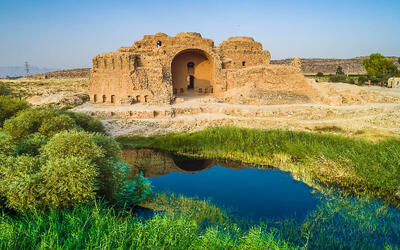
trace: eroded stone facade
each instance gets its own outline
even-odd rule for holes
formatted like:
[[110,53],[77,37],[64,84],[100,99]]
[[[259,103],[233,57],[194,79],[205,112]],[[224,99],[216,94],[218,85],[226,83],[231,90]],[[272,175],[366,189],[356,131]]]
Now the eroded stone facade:
[[304,78],[300,68],[302,63],[297,59],[290,65],[270,65],[270,52],[263,49],[260,43],[249,37],[232,37],[215,47],[212,40],[203,37],[198,33],[178,33],[174,38],[163,33],[158,33],[154,35],[145,35],[142,40],[136,42],[130,47],[121,47],[118,51],[99,55],[93,58],[93,66],[90,73],[90,97],[92,103],[119,104],[133,104],[137,103],[160,104],[172,104],[176,97],[187,95],[206,95],[219,96],[231,89],[243,87],[249,84],[275,90],[304,90]]

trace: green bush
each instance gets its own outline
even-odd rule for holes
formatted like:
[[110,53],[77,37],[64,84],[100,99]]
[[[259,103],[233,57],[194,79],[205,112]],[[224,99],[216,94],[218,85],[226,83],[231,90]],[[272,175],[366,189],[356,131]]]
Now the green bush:
[[149,198],[152,192],[152,187],[150,182],[144,177],[142,173],[135,176],[132,180],[128,179],[130,166],[124,164],[120,164],[121,170],[125,172],[125,176],[123,184],[122,191],[118,200],[119,200],[120,204],[126,205],[126,206],[130,207]]
[[74,120],[68,116],[66,115],[60,115],[58,116],[52,117],[48,117],[43,120],[41,125],[38,130],[40,133],[48,137],[51,137],[57,133],[61,131],[75,129],[73,128],[77,128]]
[[0,96],[0,126],[3,126],[4,121],[15,115],[16,113],[29,107],[29,105],[26,101],[20,100],[16,98],[12,98],[7,96]]
[[105,134],[105,128],[103,124],[98,120],[83,113],[79,113],[67,111],[64,111],[64,113],[74,119],[75,123],[84,130],[90,132],[97,132]]
[[329,81],[332,82],[346,82],[347,78],[345,75],[332,75],[329,77]]
[[21,112],[15,117],[10,119],[5,122],[4,127],[5,131],[11,135],[16,141],[24,138],[30,134],[38,132],[48,137],[52,137],[55,134],[62,131],[75,129],[84,131],[105,133],[104,127],[101,122],[84,114],[51,109],[29,109]]
[[16,150],[17,154],[19,155],[23,154],[27,154],[33,156],[35,156],[39,154],[39,149],[47,143],[49,139],[45,136],[39,133],[35,133],[30,135],[25,139],[21,141],[20,142]]
[[42,190],[42,183],[39,172],[41,163],[39,158],[30,156],[22,155],[24,156],[9,157],[1,162],[0,170],[3,173],[0,180],[0,192],[1,196],[6,198],[7,206],[19,211],[28,210],[33,210],[41,207],[41,193],[46,190]]
[[0,96],[5,96],[12,95],[12,91],[9,85],[4,83],[0,83]]
[[363,76],[358,77],[358,84],[361,85],[367,82],[368,82],[368,77],[361,75]]
[[49,159],[54,158],[58,158],[65,159],[71,157],[79,157],[87,159],[92,162],[97,158],[103,157],[103,150],[95,143],[93,135],[89,133],[82,131],[64,131],[55,135],[50,139],[48,143],[41,148],[42,155]]
[[315,75],[318,77],[323,77],[325,75],[321,72],[319,72]]
[[5,133],[0,131],[0,154],[10,155],[11,154],[15,152],[16,146],[13,141],[11,137]]
[[347,82],[350,84],[355,84],[355,80],[353,78],[349,78]]
[[336,71],[336,75],[344,75],[344,72],[342,67],[340,66],[338,66]]
[[40,169],[40,177],[43,182],[43,187],[41,195],[44,207],[51,207],[55,208],[60,207],[68,207],[80,203],[92,200],[95,198],[95,179],[97,175],[96,167],[88,159],[77,157],[69,157],[65,159],[51,159]]

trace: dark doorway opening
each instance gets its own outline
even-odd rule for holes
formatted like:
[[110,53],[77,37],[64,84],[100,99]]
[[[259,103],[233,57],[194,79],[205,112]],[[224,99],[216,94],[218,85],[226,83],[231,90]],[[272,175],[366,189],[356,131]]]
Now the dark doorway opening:
[[195,76],[191,75],[189,77],[188,89],[194,89],[194,77]]

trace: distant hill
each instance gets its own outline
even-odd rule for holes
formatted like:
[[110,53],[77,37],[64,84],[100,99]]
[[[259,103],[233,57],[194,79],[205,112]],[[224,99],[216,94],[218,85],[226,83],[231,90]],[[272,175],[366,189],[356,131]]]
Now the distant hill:
[[89,78],[90,68],[80,68],[76,69],[60,70],[57,71],[42,73],[29,76],[29,78],[38,79],[60,78]]
[[[4,67],[0,67],[0,78],[10,77],[14,77],[25,76],[26,74],[25,67],[23,66],[2,66]],[[42,68],[35,66],[30,66],[29,69],[30,72],[29,73],[30,75],[47,72],[58,70],[59,69],[53,68]]]
[[[366,74],[365,70],[362,64],[362,60],[366,57],[355,57],[357,58],[345,59],[321,59],[317,58],[313,59],[309,59],[307,58],[301,59],[302,63],[302,69],[305,74],[315,74],[319,72],[326,74],[335,74],[338,66],[341,66],[346,74]],[[285,59],[283,60],[271,60],[271,64],[289,64],[293,59]],[[398,62],[398,57],[387,57],[394,61],[395,65],[400,69],[400,66]]]

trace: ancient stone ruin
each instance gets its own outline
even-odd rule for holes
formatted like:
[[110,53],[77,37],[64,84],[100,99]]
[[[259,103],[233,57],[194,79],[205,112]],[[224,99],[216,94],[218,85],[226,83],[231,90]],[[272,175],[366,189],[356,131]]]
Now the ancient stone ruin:
[[270,52],[263,49],[260,43],[249,37],[232,37],[215,47],[212,40],[203,37],[198,33],[178,33],[174,38],[161,32],[154,35],[145,35],[142,40],[136,42],[130,47],[121,47],[117,52],[104,53],[93,58],[93,66],[90,73],[90,98],[92,103],[117,104],[133,104],[137,103],[160,104],[172,104],[179,96],[222,96],[230,90],[250,87],[265,89],[272,91],[291,91],[312,97],[312,89],[302,74],[300,59],[295,59],[290,65],[270,65]]

